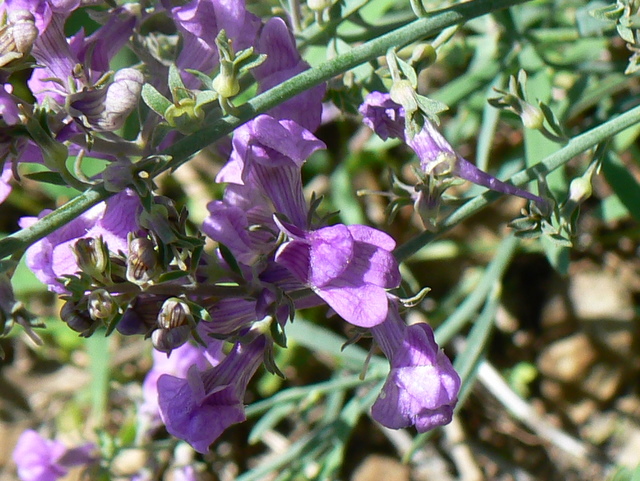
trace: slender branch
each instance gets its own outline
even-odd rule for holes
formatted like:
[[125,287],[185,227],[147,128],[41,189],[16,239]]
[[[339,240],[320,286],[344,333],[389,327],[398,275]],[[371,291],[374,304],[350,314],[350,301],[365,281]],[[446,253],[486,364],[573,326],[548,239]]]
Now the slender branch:
[[61,226],[71,221],[93,206],[106,199],[114,193],[108,191],[101,185],[91,188],[45,216],[33,225],[29,227],[16,232],[0,240],[0,259],[27,248],[32,243],[46,236]]
[[555,427],[546,419],[538,414],[535,409],[512,390],[494,367],[489,362],[483,361],[478,368],[478,377],[480,381],[506,408],[514,417],[527,426],[536,434],[569,455],[568,460],[576,462],[581,465],[595,456],[595,451],[591,446]]

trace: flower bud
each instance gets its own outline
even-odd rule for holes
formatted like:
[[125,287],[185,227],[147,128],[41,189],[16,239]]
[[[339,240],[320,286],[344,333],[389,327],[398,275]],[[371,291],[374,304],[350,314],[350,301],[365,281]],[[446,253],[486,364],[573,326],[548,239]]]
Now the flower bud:
[[158,264],[157,254],[153,242],[147,238],[139,237],[131,240],[129,244],[129,254],[127,260],[126,278],[131,282],[139,285],[143,285],[149,282],[154,275]]
[[531,129],[542,129],[544,120],[544,115],[540,108],[537,107],[523,101],[523,109],[521,114],[521,118],[524,126]]
[[13,61],[29,55],[39,32],[35,24],[34,17],[28,10],[18,10],[11,13],[8,18],[9,23],[0,29],[0,67],[4,67],[8,65]]
[[165,118],[170,126],[175,128],[180,132],[184,134],[189,134],[194,132],[200,128],[204,119],[204,111],[196,105],[196,100],[189,98],[185,98],[169,106],[164,113]]
[[60,310],[60,318],[73,330],[79,333],[83,337],[90,337],[99,325],[96,321],[94,321],[86,311],[80,311],[78,304],[72,301],[67,301]]
[[213,81],[212,88],[218,93],[220,97],[226,98],[230,98],[238,94],[240,90],[240,84],[238,79],[236,75],[225,75],[221,70],[221,73],[217,75]]
[[74,254],[79,267],[83,272],[95,278],[101,279],[109,275],[110,261],[108,248],[101,237],[99,238],[81,238],[77,240],[73,248]]
[[435,181],[430,181],[430,184],[426,185],[422,183],[415,186],[416,192],[414,199],[414,210],[419,216],[425,228],[433,230],[437,222],[441,200],[441,196],[446,187],[438,189]]
[[89,314],[91,318],[97,321],[109,319],[117,313],[118,307],[111,295],[104,289],[97,289],[90,293],[88,300]]
[[161,352],[169,353],[173,350],[181,346],[187,342],[189,338],[191,330],[191,326],[185,325],[172,329],[158,329],[153,332],[151,337],[154,348]]
[[583,177],[574,178],[570,184],[569,200],[576,204],[581,204],[589,198],[591,197],[593,190],[591,180],[591,178],[583,176]]
[[142,73],[132,68],[125,68],[117,72],[113,77],[113,81],[105,87],[99,88],[86,88],[79,92],[69,95],[67,99],[67,109],[72,116],[80,121],[88,128],[100,131],[114,131],[122,127],[129,114],[137,107],[144,81]]
[[192,318],[189,307],[185,302],[175,297],[173,297],[166,300],[163,304],[158,315],[158,324],[161,329],[173,329],[188,324]]
[[321,12],[329,8],[333,4],[333,0],[308,0],[307,5],[310,9],[314,11]]

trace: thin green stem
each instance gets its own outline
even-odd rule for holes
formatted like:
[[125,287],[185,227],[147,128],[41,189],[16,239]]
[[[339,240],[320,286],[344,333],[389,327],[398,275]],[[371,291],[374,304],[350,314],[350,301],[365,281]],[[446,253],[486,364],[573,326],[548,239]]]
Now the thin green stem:
[[[566,145],[537,164],[527,169],[520,171],[507,180],[517,186],[521,186],[541,176],[545,176],[562,166],[574,157],[619,133],[631,126],[640,122],[640,105],[608,121],[603,124],[573,138]],[[439,224],[440,230],[436,232],[425,231],[396,249],[394,253],[398,260],[405,260],[424,246],[481,210],[502,195],[493,191],[489,191],[474,198],[466,203]]]
[[[402,46],[437,34],[446,28],[498,10],[524,3],[529,0],[477,0],[456,5],[438,12],[431,13],[429,18],[423,18],[355,48],[314,68],[308,70],[288,80],[251,100],[242,106],[237,117],[229,116],[216,120],[201,130],[181,140],[160,154],[172,156],[172,160],[156,171],[156,174],[169,169],[174,169],[187,162],[192,155],[226,135],[247,121],[304,91],[313,87],[374,58],[384,55],[389,48]],[[0,240],[0,259],[26,247],[47,235],[111,195],[102,185],[90,189],[42,219],[32,226]]]
[[31,226],[16,232],[0,240],[0,258],[4,258],[11,255],[15,252],[26,249],[32,243],[46,236],[61,226],[71,221],[93,206],[106,199],[114,193],[107,191],[101,184],[88,190],[68,202],[47,215]]
[[297,34],[301,29],[300,4],[298,0],[289,0],[288,3],[289,8],[288,9],[289,17],[291,21],[294,34]]
[[502,278],[512,259],[518,245],[518,240],[515,236],[511,235],[503,240],[497,250],[493,260],[487,268],[478,284],[473,291],[446,321],[436,329],[435,334],[437,342],[442,345],[448,343],[476,314],[478,310],[486,300],[494,287]]
[[[246,408],[246,414],[248,418],[253,417],[263,413],[276,406],[286,403],[294,402],[299,404],[305,397],[314,396],[326,395],[336,391],[346,390],[362,386],[364,382],[359,375],[352,375],[345,378],[336,379],[307,386],[290,388],[280,392],[264,400],[252,404]],[[368,373],[366,381],[370,382],[384,379],[387,373],[383,368],[372,373]]]

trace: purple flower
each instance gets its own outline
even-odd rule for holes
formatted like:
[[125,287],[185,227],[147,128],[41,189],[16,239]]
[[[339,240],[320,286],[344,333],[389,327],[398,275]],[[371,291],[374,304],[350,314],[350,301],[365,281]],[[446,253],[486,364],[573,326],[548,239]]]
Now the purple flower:
[[396,305],[392,302],[387,320],[371,330],[374,338],[390,361],[390,373],[379,396],[372,407],[372,417],[384,426],[394,429],[404,428],[415,425],[418,432],[425,432],[436,427],[444,425],[451,421],[461,382],[450,361],[436,343],[432,330],[428,324],[422,323],[407,326],[400,317]]
[[147,374],[143,382],[143,402],[139,410],[139,415],[147,422],[154,424],[160,421],[160,414],[158,402],[158,380],[162,375],[167,374],[181,378],[185,378],[190,368],[194,365],[199,371],[203,371],[210,367],[218,364],[224,357],[222,350],[223,342],[211,339],[206,349],[201,346],[196,346],[190,343],[186,343],[179,347],[172,350],[170,356],[157,350],[153,349],[153,367]]
[[132,68],[127,68],[117,71],[112,82],[107,86],[96,89],[84,89],[80,92],[69,95],[67,101],[69,114],[81,122],[85,127],[98,131],[115,131],[122,127],[129,114],[137,107],[144,80],[143,74]]
[[479,169],[473,164],[459,155],[431,122],[425,117],[422,130],[412,137],[404,131],[405,121],[404,109],[391,99],[390,95],[378,92],[371,92],[359,109],[364,118],[364,123],[371,128],[384,140],[390,137],[404,140],[417,153],[421,168],[427,175],[453,175],[474,183],[502,193],[519,196],[535,202],[542,206],[546,206],[547,202],[541,198],[524,190],[503,182]]
[[273,206],[273,211],[284,215],[292,223],[301,227],[307,227],[307,208],[302,189],[302,183],[300,171],[302,165],[314,151],[325,148],[325,144],[316,138],[312,133],[290,120],[279,120],[267,115],[260,115],[252,121],[245,124],[234,132],[233,149],[230,159],[217,176],[216,181],[246,185],[260,190]]
[[97,448],[91,443],[72,449],[66,448],[62,442],[42,438],[36,431],[28,430],[22,433],[13,452],[13,459],[18,468],[18,476],[23,481],[54,481],[66,475],[71,467],[91,464],[97,460],[91,454]]
[[[215,40],[220,31],[224,29],[228,38],[233,41],[235,52],[244,49],[254,44],[260,23],[260,19],[247,11],[243,0],[193,0],[184,5],[173,8],[171,12],[173,18],[183,37],[183,46],[176,62],[178,67],[194,69],[208,74],[218,63],[218,53]],[[188,87],[194,87],[198,84],[191,75],[185,74],[184,79]]]
[[0,87],[0,118],[5,125],[12,126],[18,124],[20,121],[20,111],[18,105],[19,99],[12,95],[13,87],[11,84],[2,84]]
[[[142,211],[140,201],[136,194],[131,191],[124,191],[97,205],[69,223],[63,226],[29,247],[26,253],[28,266],[34,273],[39,280],[48,285],[50,290],[59,293],[66,292],[63,284],[57,280],[66,275],[72,275],[78,273],[78,265],[73,250],[73,246],[79,238],[95,238],[102,237],[108,246],[110,251],[114,253],[121,251],[126,255],[128,251],[127,236],[129,232],[135,232],[139,231],[138,214]],[[38,221],[36,217],[25,217],[19,220],[20,228],[26,228]],[[39,214],[41,218],[50,211],[46,210]]]
[[18,105],[18,99],[12,95],[13,87],[11,84],[0,84],[0,159],[4,159],[2,170],[0,177],[0,204],[4,201],[10,193],[12,188],[9,182],[12,177],[12,163],[14,159],[20,156],[27,143],[26,138],[17,135],[9,128],[20,123],[20,111]]
[[[282,19],[275,17],[269,20],[263,28],[256,43],[256,53],[266,54],[267,58],[265,62],[256,68],[252,72],[259,84],[259,92],[263,92],[308,69],[309,65],[301,57],[296,47],[295,39]],[[323,83],[312,88],[279,105],[268,112],[272,116],[278,119],[285,119],[292,120],[313,133],[320,125],[322,113],[322,102],[327,86]]]
[[162,418],[169,433],[188,442],[199,452],[206,453],[211,445],[227,427],[245,420],[245,416],[243,399],[249,381],[262,362],[266,343],[264,336],[260,336],[247,345],[236,343],[231,351],[221,363],[209,370],[200,373],[196,367],[191,367],[187,374],[187,380],[168,375],[161,376],[158,381],[159,403]]
[[212,201],[206,206],[210,214],[203,223],[202,229],[204,233],[214,240],[225,245],[232,253],[237,261],[247,265],[254,265],[260,257],[274,250],[277,233],[277,228],[272,218],[274,212],[270,205],[269,201],[260,190],[247,185],[229,184],[225,190],[223,201]]
[[12,171],[10,162],[5,162],[2,169],[2,173],[0,175],[0,204],[6,200],[12,189],[11,185],[9,183],[10,179],[12,179]]
[[396,138],[404,140],[404,110],[401,105],[392,100],[389,94],[374,91],[367,96],[364,103],[360,106],[359,111],[363,118],[363,123],[376,133],[383,141],[389,138]]
[[295,277],[308,286],[335,311],[348,322],[361,327],[371,327],[381,323],[386,319],[388,310],[387,290],[398,287],[401,279],[397,262],[391,252],[395,246],[395,241],[387,234],[367,226],[359,225],[347,226],[340,224],[313,231],[304,231],[284,222],[281,228],[293,239],[280,247],[276,255],[276,262],[286,267]]
[[[64,107],[66,97],[71,93],[93,88],[95,84],[109,68],[109,61],[124,45],[128,40],[136,23],[136,17],[124,7],[112,11],[108,22],[90,36],[85,38],[83,30],[68,40],[64,33],[64,20],[71,10],[52,14],[44,30],[39,29],[40,34],[33,46],[32,53],[42,68],[35,69],[28,83],[31,90],[40,104],[47,98],[56,102],[60,107]],[[81,75],[77,73],[78,65],[82,66]],[[60,82],[49,81],[57,78]],[[70,81],[74,83],[69,90]]]
[[198,324],[198,332],[203,339],[210,338],[209,333],[218,336],[228,336],[245,328],[260,318],[257,313],[257,301],[253,299],[227,297],[216,301],[213,305],[208,306],[208,311],[212,319],[211,321],[203,321]]

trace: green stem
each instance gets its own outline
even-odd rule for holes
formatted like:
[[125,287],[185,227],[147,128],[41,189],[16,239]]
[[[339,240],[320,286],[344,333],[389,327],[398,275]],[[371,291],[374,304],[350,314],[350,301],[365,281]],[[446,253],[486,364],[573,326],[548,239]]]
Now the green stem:
[[[603,124],[573,138],[563,147],[547,157],[539,163],[512,176],[508,181],[516,186],[520,186],[538,178],[538,176],[545,176],[562,166],[574,157],[619,133],[640,121],[640,105],[608,121]],[[439,224],[440,229],[437,233],[425,231],[396,249],[394,253],[398,260],[406,259],[423,247],[476,213],[501,196],[501,194],[493,191],[489,191],[474,198],[466,203]]]
[[502,241],[495,254],[493,259],[487,268],[477,286],[474,287],[473,291],[447,319],[443,324],[436,329],[435,334],[438,344],[443,345],[447,344],[476,314],[478,310],[487,299],[487,297],[498,282],[500,282],[513,257],[518,245],[518,240],[514,235],[510,235]]
[[302,27],[301,22],[300,5],[298,0],[289,0],[288,3],[289,8],[288,9],[289,17],[291,21],[292,27],[294,34],[300,33]]
[[88,190],[68,202],[47,215],[31,226],[16,232],[0,240],[0,259],[4,258],[14,253],[27,248],[31,244],[44,237],[63,225],[72,221],[88,209],[111,196],[113,193],[107,191],[101,184]]

